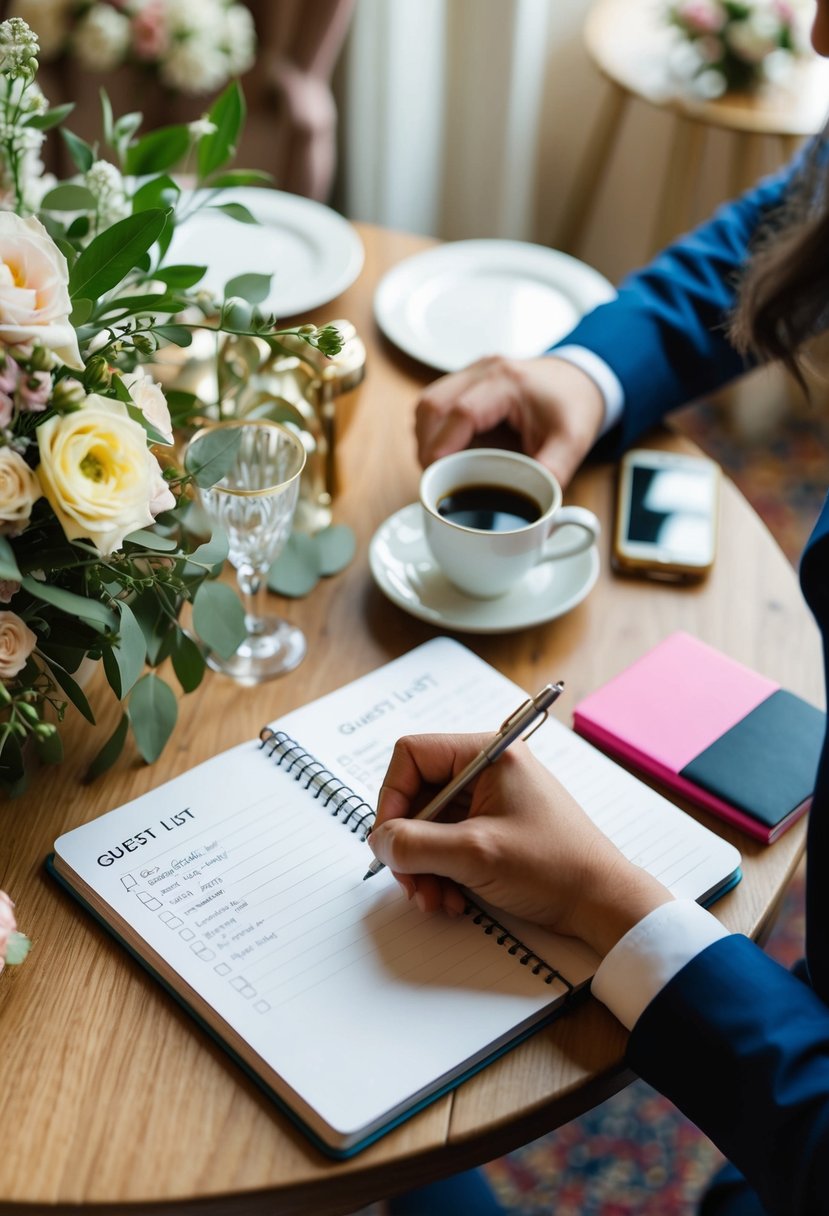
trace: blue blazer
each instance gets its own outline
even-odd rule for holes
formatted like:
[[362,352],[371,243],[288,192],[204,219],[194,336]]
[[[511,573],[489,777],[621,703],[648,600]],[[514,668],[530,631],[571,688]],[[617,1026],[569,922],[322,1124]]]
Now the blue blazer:
[[[824,744],[808,831],[807,914],[807,960],[801,976],[790,973],[743,936],[735,935],[715,943],[690,962],[649,1005],[631,1034],[628,1059],[634,1069],[680,1107],[721,1149],[750,1181],[770,1215],[801,1216],[829,1213],[829,750]],[[617,299],[593,311],[564,340],[593,349],[615,370],[625,390],[625,415],[611,438],[617,450],[627,446],[671,409],[715,388],[748,369],[727,339],[723,323],[734,300],[737,279],[759,220],[784,198],[798,165],[794,164],[718,211],[705,225],[679,240],[621,285]],[[827,501],[802,558],[801,587],[822,631],[825,657],[829,635],[829,505]]]

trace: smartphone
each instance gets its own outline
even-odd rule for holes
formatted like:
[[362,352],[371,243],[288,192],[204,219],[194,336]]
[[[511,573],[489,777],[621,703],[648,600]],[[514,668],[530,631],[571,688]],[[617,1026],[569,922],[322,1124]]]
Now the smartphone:
[[718,465],[708,458],[655,450],[637,449],[627,452],[620,464],[617,491],[617,504],[612,556],[614,569],[620,572],[678,581],[703,578],[712,567],[716,550],[720,473]]

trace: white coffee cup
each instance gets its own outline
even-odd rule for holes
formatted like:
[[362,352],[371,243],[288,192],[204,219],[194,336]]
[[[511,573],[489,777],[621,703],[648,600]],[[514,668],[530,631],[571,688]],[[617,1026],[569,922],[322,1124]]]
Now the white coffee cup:
[[[448,580],[461,591],[474,598],[491,599],[507,593],[537,563],[559,560],[587,550],[600,536],[600,521],[586,508],[562,505],[562,489],[553,474],[536,460],[522,454],[499,449],[467,449],[438,459],[423,472],[420,487],[424,535],[432,556]],[[439,509],[442,502],[462,488],[475,487],[500,487],[517,492],[537,505],[538,516],[519,526],[502,531],[466,526],[442,515]],[[572,526],[572,539],[552,538],[565,525]]]

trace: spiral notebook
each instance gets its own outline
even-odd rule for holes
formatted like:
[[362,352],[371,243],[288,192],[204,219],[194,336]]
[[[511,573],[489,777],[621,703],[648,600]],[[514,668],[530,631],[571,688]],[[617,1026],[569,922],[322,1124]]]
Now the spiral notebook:
[[[145,964],[323,1150],[332,1156],[349,1157],[585,995],[598,960],[583,944],[517,922],[473,901],[462,919],[423,915],[406,900],[388,870],[362,881],[372,855],[364,840],[393,745],[399,735],[421,731],[493,730],[524,700],[524,692],[456,641],[439,637],[353,683],[264,727],[259,739],[232,748],[129,803],[58,838],[50,870]],[[532,747],[623,849],[682,895],[709,902],[738,880],[740,858],[736,851],[552,718],[533,736]]]

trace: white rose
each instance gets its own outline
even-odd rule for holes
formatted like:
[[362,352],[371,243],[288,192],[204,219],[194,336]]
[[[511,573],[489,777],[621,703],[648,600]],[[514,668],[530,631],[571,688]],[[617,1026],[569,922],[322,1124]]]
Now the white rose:
[[24,219],[12,212],[0,212],[0,342],[7,345],[16,345],[34,340],[51,350],[67,366],[83,370],[76,334],[68,319],[71,307],[68,290],[68,269],[65,257],[56,246],[39,220],[34,217]]
[[166,399],[162,390],[140,366],[133,372],[123,376],[123,383],[128,389],[134,403],[154,430],[168,443],[173,443],[173,432],[170,414]]
[[78,60],[86,66],[96,71],[110,70],[120,65],[128,50],[130,38],[130,23],[128,17],[109,5],[99,3],[90,8],[78,24],[73,39],[73,44]]
[[139,423],[130,418],[125,404],[92,394],[77,412],[48,418],[36,430],[41,460],[37,472],[43,491],[69,539],[88,538],[103,557],[120,548],[125,535],[153,523],[154,517],[150,505],[158,496],[158,463],[147,448],[145,432]]
[[37,641],[37,637],[17,614],[9,610],[0,611],[0,678],[7,679],[15,677],[23,668]]
[[33,505],[41,497],[42,491],[37,477],[20,455],[10,447],[2,447],[0,451],[0,533],[15,535],[23,531],[30,518]]

